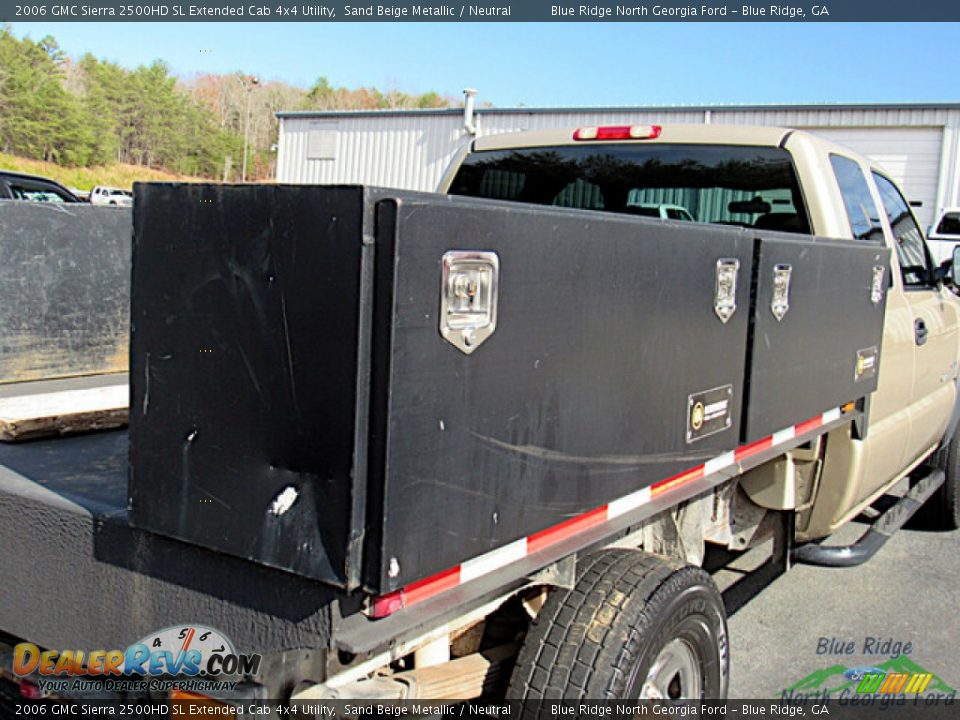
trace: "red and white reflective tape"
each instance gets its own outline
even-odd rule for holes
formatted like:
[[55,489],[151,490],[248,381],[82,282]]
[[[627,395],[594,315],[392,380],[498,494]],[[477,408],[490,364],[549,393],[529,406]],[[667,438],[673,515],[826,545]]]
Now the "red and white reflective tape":
[[598,525],[637,509],[663,494],[718,473],[762,452],[775,448],[837,419],[843,414],[844,408],[835,408],[804,422],[780,431],[760,440],[714,457],[702,464],[548,528],[500,547],[449,569],[372,600],[367,613],[374,618],[382,618],[455,587],[500,569]]

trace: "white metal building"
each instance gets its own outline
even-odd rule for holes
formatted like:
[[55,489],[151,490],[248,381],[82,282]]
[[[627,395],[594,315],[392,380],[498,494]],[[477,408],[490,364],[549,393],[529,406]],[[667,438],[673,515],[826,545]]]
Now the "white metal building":
[[616,124],[718,123],[752,125],[776,125],[810,130],[872,158],[899,182],[910,200],[923,203],[915,210],[922,225],[929,225],[937,208],[960,203],[960,103],[684,107],[472,109],[472,95],[463,109],[338,112],[281,112],[277,180],[284,183],[358,183],[417,190],[434,190],[456,150],[476,136],[510,131],[553,127]]

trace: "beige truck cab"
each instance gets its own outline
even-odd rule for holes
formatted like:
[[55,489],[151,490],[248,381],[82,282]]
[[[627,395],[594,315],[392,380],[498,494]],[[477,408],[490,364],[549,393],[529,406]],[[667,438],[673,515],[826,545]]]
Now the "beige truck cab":
[[[957,405],[958,331],[958,298],[943,285],[919,225],[900,189],[882,168],[847,149],[797,131],[787,137],[784,145],[793,155],[809,203],[814,233],[857,240],[877,233],[892,251],[891,285],[888,290],[879,383],[866,411],[867,437],[857,440],[848,428],[829,434],[820,487],[813,505],[798,522],[798,540],[808,540],[828,535],[934,454],[945,440]],[[950,504],[954,525],[957,517],[955,489]]]

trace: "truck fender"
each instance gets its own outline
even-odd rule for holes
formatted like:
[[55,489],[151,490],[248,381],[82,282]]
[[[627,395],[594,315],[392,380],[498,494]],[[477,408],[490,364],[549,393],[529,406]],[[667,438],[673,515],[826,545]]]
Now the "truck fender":
[[941,453],[947,446],[956,433],[957,428],[960,423],[960,376],[954,380],[957,391],[955,404],[946,430],[935,453]]

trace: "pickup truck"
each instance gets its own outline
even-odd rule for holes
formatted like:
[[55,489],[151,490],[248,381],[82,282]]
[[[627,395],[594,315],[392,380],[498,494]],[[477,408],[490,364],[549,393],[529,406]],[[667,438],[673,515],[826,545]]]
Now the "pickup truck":
[[[476,138],[458,154],[436,194],[353,187],[146,184],[135,187],[131,316],[129,429],[0,445],[1,628],[6,636],[5,674],[28,696],[71,694],[43,674],[38,649],[189,648],[211,676],[234,681],[223,687],[169,686],[169,698],[206,697],[234,707],[255,699],[693,699],[726,697],[729,675],[729,643],[723,599],[704,564],[712,548],[735,554],[773,542],[772,562],[845,566],[864,562],[911,517],[942,529],[960,525],[958,410],[958,302],[934,264],[909,205],[889,175],[866,159],[805,132],[766,127],[648,125],[559,129]],[[852,546],[821,542],[908,477],[910,489]],[[682,206],[693,221],[635,216],[631,206]],[[179,677],[160,661],[153,674]]]
[[940,263],[948,259],[952,259],[952,250],[960,244],[960,208],[954,207],[949,207],[941,210],[938,214],[933,224],[929,227],[927,238],[935,262]]
[[131,207],[133,202],[133,197],[130,191],[118,188],[103,186],[95,186],[90,192],[89,197],[89,201],[91,205]]

